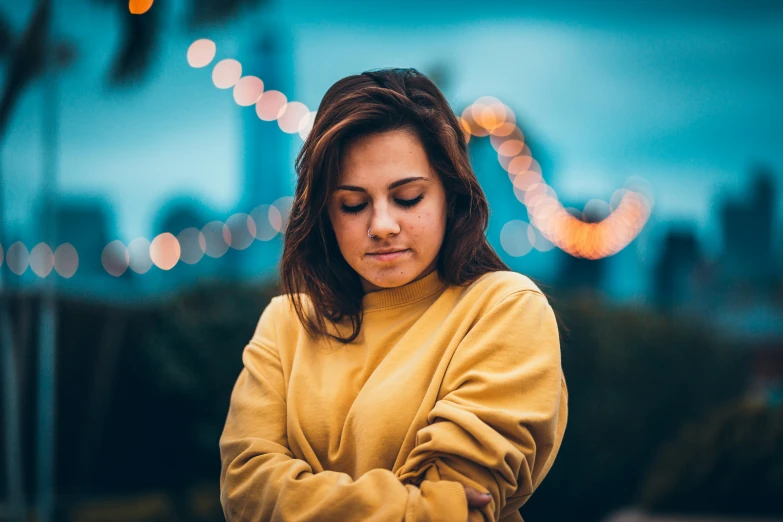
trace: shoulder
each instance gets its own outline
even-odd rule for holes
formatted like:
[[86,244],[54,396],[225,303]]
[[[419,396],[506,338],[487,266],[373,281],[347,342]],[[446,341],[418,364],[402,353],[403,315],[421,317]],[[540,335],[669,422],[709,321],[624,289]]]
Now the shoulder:
[[295,313],[291,300],[287,294],[273,296],[262,311],[258,320],[256,328],[257,336],[261,331],[272,332],[280,328],[287,320],[290,315]]
[[528,277],[520,273],[511,271],[496,271],[484,274],[471,283],[463,286],[455,286],[450,289],[454,300],[453,313],[462,316],[464,320],[469,320],[472,324],[481,321],[494,321],[504,317],[515,322],[520,314],[531,317],[546,317],[553,316],[554,312],[547,298],[538,285]]
[[481,276],[463,289],[463,295],[472,299],[480,297],[485,300],[491,303],[498,303],[513,295],[520,294],[530,293],[539,295],[546,300],[543,293],[537,284],[528,277],[520,273],[511,271],[494,271]]
[[298,298],[304,310],[311,311],[312,305],[310,298],[304,293],[297,294],[282,294],[273,297],[267,306],[264,312],[269,314],[278,322],[285,322],[292,318],[296,317],[296,313],[293,300]]

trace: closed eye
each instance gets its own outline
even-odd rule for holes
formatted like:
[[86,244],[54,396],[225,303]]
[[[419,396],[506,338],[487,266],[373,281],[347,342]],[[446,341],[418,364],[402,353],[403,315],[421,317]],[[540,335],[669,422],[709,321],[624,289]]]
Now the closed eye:
[[[395,199],[398,204],[404,208],[410,208],[418,204],[423,198],[423,194],[411,200]],[[355,206],[350,206],[342,205],[341,210],[346,213],[353,214],[358,213],[366,207],[367,203],[363,203],[363,204]]]

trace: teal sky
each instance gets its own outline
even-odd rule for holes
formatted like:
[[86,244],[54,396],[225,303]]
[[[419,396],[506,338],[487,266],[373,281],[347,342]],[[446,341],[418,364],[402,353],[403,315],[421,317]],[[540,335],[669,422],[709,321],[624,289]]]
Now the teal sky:
[[[656,200],[654,222],[693,222],[710,248],[717,248],[715,206],[718,198],[745,191],[748,165],[759,160],[775,168],[783,196],[783,53],[783,10],[768,2],[732,3],[657,2],[646,9],[616,1],[588,2],[548,2],[546,9],[529,10],[517,3],[387,2],[382,3],[291,1],[273,12],[254,13],[223,29],[190,34],[167,16],[166,31],[148,79],[134,90],[114,91],[105,87],[105,75],[119,37],[113,13],[86,0],[69,0],[70,12],[58,7],[58,29],[80,47],[79,61],[62,75],[59,91],[58,191],[67,194],[91,194],[109,200],[119,219],[118,237],[125,241],[150,233],[155,214],[165,201],[185,191],[220,211],[232,209],[240,194],[241,111],[228,92],[211,84],[210,69],[191,69],[184,58],[189,43],[200,36],[214,39],[218,47],[217,58],[247,58],[249,41],[263,20],[273,19],[289,27],[293,40],[295,90],[288,96],[315,109],[328,86],[344,76],[377,67],[414,66],[425,72],[441,66],[448,72],[444,90],[457,110],[482,95],[495,95],[514,109],[523,130],[530,132],[552,158],[553,171],[544,173],[561,197],[575,201],[608,197],[631,175],[643,176],[652,184]],[[11,228],[27,229],[40,189],[43,83],[29,88],[15,112],[2,156],[5,196]],[[0,8],[19,23],[30,13],[1,0]],[[154,7],[176,14],[182,3],[160,1]],[[23,232],[29,242],[36,242],[34,229]],[[302,141],[291,138],[291,156]]]

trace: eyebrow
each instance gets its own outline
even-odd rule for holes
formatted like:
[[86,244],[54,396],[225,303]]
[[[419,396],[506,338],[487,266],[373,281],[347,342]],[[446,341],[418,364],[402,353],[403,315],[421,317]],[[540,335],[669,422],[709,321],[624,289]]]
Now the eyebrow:
[[[388,186],[389,191],[390,190],[411,182],[418,181],[430,181],[430,178],[422,177],[408,177],[395,181]],[[365,188],[357,186],[347,185],[339,185],[336,190],[343,190],[361,192],[367,192]]]

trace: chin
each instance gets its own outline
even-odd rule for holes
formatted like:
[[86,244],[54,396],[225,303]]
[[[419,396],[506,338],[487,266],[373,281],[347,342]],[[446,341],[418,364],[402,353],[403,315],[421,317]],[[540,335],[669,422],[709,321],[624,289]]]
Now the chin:
[[406,270],[401,271],[404,273],[399,273],[399,271],[390,270],[388,274],[384,274],[378,275],[377,273],[373,274],[363,275],[365,280],[376,287],[383,288],[392,288],[401,286],[413,280],[414,276]]

